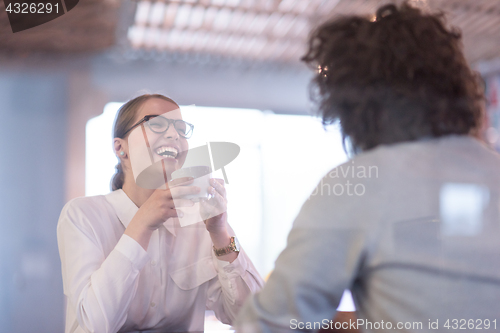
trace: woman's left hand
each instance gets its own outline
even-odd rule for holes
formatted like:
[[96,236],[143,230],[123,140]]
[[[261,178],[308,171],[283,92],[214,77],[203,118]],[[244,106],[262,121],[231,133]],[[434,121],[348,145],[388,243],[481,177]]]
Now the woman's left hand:
[[202,200],[200,203],[200,213],[206,225],[207,230],[210,232],[211,236],[227,236],[227,207],[226,190],[224,186],[224,180],[214,178],[209,180],[210,184],[208,192],[212,197],[208,200]]
[[[227,207],[226,190],[224,186],[224,180],[220,179],[211,179],[208,191],[212,196],[210,200],[204,200],[200,201],[200,210],[201,216],[204,220],[206,227],[210,234],[213,244],[216,249],[221,249],[230,245],[230,235],[228,231],[227,218]],[[232,252],[218,257],[219,260],[233,262],[238,257],[238,253]]]

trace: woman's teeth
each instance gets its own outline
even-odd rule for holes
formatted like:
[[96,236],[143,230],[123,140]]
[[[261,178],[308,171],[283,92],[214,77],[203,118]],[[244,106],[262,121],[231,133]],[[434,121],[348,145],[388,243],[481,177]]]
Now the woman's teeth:
[[177,149],[176,149],[172,147],[161,147],[157,149],[156,148],[156,153],[161,156],[176,158],[176,157],[178,153]]

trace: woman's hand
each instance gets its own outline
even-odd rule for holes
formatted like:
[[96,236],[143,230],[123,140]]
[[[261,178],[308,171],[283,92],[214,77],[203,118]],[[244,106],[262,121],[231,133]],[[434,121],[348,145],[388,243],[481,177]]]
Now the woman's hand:
[[[227,207],[226,190],[224,186],[224,180],[220,179],[210,179],[210,186],[207,191],[213,196],[210,200],[204,200],[200,201],[200,213],[202,218],[203,218],[215,248],[220,249],[230,245],[230,237],[227,226]],[[237,258],[238,253],[230,253],[219,257],[220,260],[232,262]]]
[[[124,233],[135,239],[145,249],[147,249],[152,232],[168,219],[181,216],[182,212],[176,210],[176,208],[187,207],[191,207],[195,204],[190,200],[186,199],[182,199],[182,196],[199,193],[201,188],[194,186],[185,186],[193,183],[193,177],[183,177],[169,182],[166,190],[160,189],[155,190],[139,209],[131,221]],[[174,196],[175,198],[175,206],[174,203]]]
[[224,186],[224,180],[214,178],[209,181],[211,186],[208,187],[208,192],[211,196],[211,199],[207,200],[205,199],[200,201],[200,213],[206,225],[207,230],[212,234],[227,233],[227,228],[226,224],[227,220],[227,207],[226,190]]

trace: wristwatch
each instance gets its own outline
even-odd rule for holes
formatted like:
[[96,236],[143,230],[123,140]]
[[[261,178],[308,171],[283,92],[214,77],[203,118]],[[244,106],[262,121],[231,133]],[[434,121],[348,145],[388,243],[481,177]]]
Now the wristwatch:
[[220,249],[216,249],[214,245],[213,248],[213,249],[216,256],[222,256],[231,253],[235,252],[238,253],[240,252],[240,245],[236,237],[231,237],[230,239],[230,243],[229,245],[225,247]]

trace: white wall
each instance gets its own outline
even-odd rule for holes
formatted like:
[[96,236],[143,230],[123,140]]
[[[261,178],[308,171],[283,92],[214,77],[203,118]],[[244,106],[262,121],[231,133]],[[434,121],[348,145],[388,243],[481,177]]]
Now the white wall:
[[[309,116],[287,115],[279,115],[252,109],[245,109],[202,107],[181,107],[183,119],[195,125],[194,135],[189,141],[190,148],[206,145],[207,142],[222,141],[237,143],[241,149],[239,156],[224,168],[229,182],[226,186],[228,194],[228,218],[241,243],[261,274],[265,276],[273,269],[275,260],[286,244],[286,239],[292,224],[302,205],[324,174],[347,159],[342,147],[340,132],[333,128],[326,132],[319,120]],[[114,155],[111,146],[111,135],[114,118],[121,103],[108,103],[104,109],[103,114],[89,121],[86,130],[86,196],[110,193],[110,182],[117,159]],[[222,171],[216,170],[212,176],[223,179]]]

